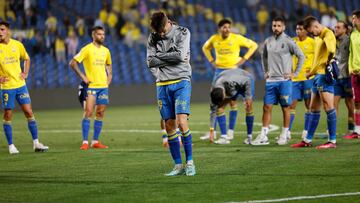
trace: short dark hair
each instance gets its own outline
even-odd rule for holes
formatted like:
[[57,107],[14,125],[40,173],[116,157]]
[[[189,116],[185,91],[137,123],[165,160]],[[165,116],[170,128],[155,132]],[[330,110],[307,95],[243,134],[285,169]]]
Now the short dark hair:
[[299,20],[296,24],[298,26],[304,26],[304,21],[303,20]]
[[4,21],[0,21],[0,25],[4,25],[5,27],[10,28],[10,24],[8,22]]
[[337,23],[342,23],[345,29],[348,30],[349,28],[348,24],[344,21],[342,20],[338,20]]
[[286,23],[285,18],[282,16],[277,16],[273,18],[272,21],[279,21],[283,23],[284,25]]
[[318,21],[316,17],[312,16],[308,16],[306,17],[305,17],[303,21],[304,21],[304,28],[307,29],[310,27],[313,22]]
[[157,33],[161,33],[164,28],[168,20],[168,18],[164,12],[162,11],[157,11],[152,14],[150,22],[150,27]]
[[212,89],[210,94],[211,100],[212,103],[216,105],[218,105],[222,103],[224,99],[223,89],[219,87],[216,87]]
[[360,18],[360,10],[356,10],[352,12],[352,15],[354,15],[358,18]]
[[231,26],[232,22],[230,20],[225,18],[225,19],[220,20],[218,23],[218,28],[220,28],[224,25],[226,24],[230,24]]
[[93,27],[92,27],[91,31],[93,32],[99,30],[103,30],[104,32],[104,28],[101,26],[95,26]]

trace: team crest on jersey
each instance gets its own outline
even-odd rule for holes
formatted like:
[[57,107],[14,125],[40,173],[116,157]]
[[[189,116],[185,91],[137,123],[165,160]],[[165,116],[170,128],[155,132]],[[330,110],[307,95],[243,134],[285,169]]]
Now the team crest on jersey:
[[162,109],[163,105],[162,101],[160,100],[158,100],[158,106],[160,110]]
[[16,52],[16,51],[15,47],[12,47],[12,52]]
[[106,55],[105,52],[102,52],[101,55],[102,56],[104,57]]

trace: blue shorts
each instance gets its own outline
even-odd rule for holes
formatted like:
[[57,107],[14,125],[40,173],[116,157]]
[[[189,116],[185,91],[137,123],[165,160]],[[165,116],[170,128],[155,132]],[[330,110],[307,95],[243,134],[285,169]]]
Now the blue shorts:
[[266,82],[265,91],[264,104],[268,105],[269,104],[273,104],[277,105],[279,102],[281,106],[287,106],[291,105],[292,101],[292,83],[291,79],[286,81],[270,82]]
[[297,100],[301,101],[302,100],[306,100],[311,98],[311,91],[313,84],[314,80],[312,79],[308,79],[310,80],[301,81],[297,81],[292,83],[292,101]]
[[328,92],[333,94],[334,92],[334,84],[332,83],[328,83],[326,80],[326,76],[322,74],[319,74],[315,76],[313,85],[312,89],[312,93],[317,94],[319,94],[319,92]]
[[5,109],[14,109],[15,107],[15,98],[19,105],[27,104],[31,104],[31,101],[27,87],[25,85],[23,86],[18,88],[12,89],[4,89],[1,91],[2,99],[2,108]]
[[337,80],[334,85],[334,94],[335,96],[339,96],[343,98],[352,98],[353,96],[352,89],[351,78],[342,78]]
[[108,105],[109,103],[109,97],[108,88],[88,88],[87,93],[87,95],[92,95],[96,97],[96,105]]
[[163,120],[175,119],[177,114],[190,114],[190,108],[191,86],[191,81],[183,80],[174,84],[159,86],[157,86],[157,91],[158,107],[160,111],[161,116]]

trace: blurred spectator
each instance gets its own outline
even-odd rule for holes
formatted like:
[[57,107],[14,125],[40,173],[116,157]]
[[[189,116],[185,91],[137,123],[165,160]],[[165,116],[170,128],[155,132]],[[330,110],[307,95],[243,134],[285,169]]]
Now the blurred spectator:
[[246,2],[247,6],[248,6],[252,9],[254,10],[258,4],[259,2],[259,0],[246,0]]
[[109,26],[109,30],[111,35],[113,39],[116,39],[117,37],[116,29],[118,21],[118,14],[113,10],[109,13],[107,21],[107,25]]
[[65,27],[65,31],[66,35],[68,35],[71,25],[70,19],[68,15],[65,15],[63,18],[63,26]]
[[266,7],[263,5],[261,5],[259,11],[257,13],[256,17],[258,22],[259,30],[260,34],[263,35],[268,21],[269,19],[269,14]]
[[169,4],[168,0],[160,0],[160,8],[166,10],[168,10],[168,4]]
[[46,52],[45,51],[45,45],[43,35],[42,33],[36,30],[34,36],[30,39],[30,43],[32,47],[31,52],[35,55]]
[[128,45],[130,47],[132,47],[135,41],[138,41],[142,38],[140,30],[134,23],[130,22],[126,22],[124,26],[122,28],[120,32],[123,37],[124,35],[124,43]]
[[77,37],[75,32],[74,31],[70,31],[69,34],[70,35],[66,38],[65,43],[67,48],[67,52],[68,58],[71,58],[76,55],[77,51],[77,49],[79,42],[78,37]]
[[321,24],[333,30],[334,29],[337,22],[337,20],[333,11],[328,11],[330,12],[325,12],[321,17]]
[[48,31],[55,32],[57,28],[57,20],[55,16],[49,11],[48,13],[48,17],[45,22],[47,32]]
[[36,27],[37,23],[37,17],[35,12],[34,14],[34,9],[30,8],[25,11],[25,26],[27,29]]
[[77,16],[77,19],[75,25],[76,31],[78,35],[79,36],[81,37],[85,35],[85,24],[84,20],[81,16]]
[[138,5],[138,9],[140,13],[141,18],[145,17],[145,16],[148,12],[148,7],[147,9],[146,1],[144,0],[139,0]]
[[57,35],[55,41],[55,52],[56,60],[59,62],[64,62],[64,63],[66,62],[65,47],[65,42],[63,38],[59,35]]
[[2,0],[1,2],[0,0],[0,18],[1,20],[5,20],[6,18],[5,14],[6,2]]
[[5,9],[5,12],[6,20],[10,22],[11,23],[17,22],[16,21],[16,17],[15,13],[11,8],[10,4],[8,4]]
[[108,10],[107,6],[104,5],[102,9],[100,10],[98,19],[101,20],[103,25],[107,22],[109,8]]

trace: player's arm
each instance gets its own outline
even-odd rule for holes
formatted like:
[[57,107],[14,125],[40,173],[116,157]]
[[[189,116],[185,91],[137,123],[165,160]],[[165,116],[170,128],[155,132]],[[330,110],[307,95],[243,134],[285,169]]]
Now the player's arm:
[[175,45],[176,46],[171,47],[167,52],[157,52],[155,56],[161,60],[172,63],[177,63],[184,62],[189,60],[188,55],[188,53],[190,49],[190,34],[189,30],[185,28],[181,28],[181,33],[179,33],[180,36]]
[[266,42],[265,40],[264,47],[262,54],[262,64],[265,80],[268,76],[268,72],[269,70],[268,67],[268,57],[267,44],[266,46],[267,42],[267,40]]
[[298,59],[295,70],[293,74],[295,75],[293,76],[297,76],[299,73],[300,72],[305,60],[305,57],[302,51],[299,47],[294,41],[290,40],[289,40],[288,44],[290,49],[290,52],[298,58]]
[[214,48],[213,45],[212,41],[213,37],[211,37],[211,38],[207,40],[204,44],[202,48],[202,51],[205,56],[210,63],[214,64],[215,60],[212,55],[211,52],[212,49]]
[[350,40],[349,53],[348,66],[350,74],[351,73],[353,73],[353,53],[352,44]]
[[20,78],[24,80],[28,77],[28,75],[30,67],[30,58],[26,51],[25,46],[24,48],[23,44],[20,44],[19,47],[20,57],[23,61],[24,59],[24,66],[23,70],[20,74]]
[[157,52],[156,48],[155,37],[153,34],[150,34],[148,41],[147,48],[147,64],[148,68],[158,68],[162,66],[166,65],[168,64],[164,61],[163,61],[156,57],[156,52]]
[[258,44],[255,42],[249,39],[242,36],[240,36],[240,46],[244,46],[244,47],[248,48],[248,50],[244,56],[242,57],[238,63],[238,65],[242,65],[243,64],[254,54],[258,47]]
[[335,36],[331,33],[327,33],[324,38],[324,40],[327,50],[329,53],[328,59],[328,63],[330,63],[330,62],[334,57],[336,49],[336,40]]
[[69,64],[72,69],[82,80],[83,81],[87,84],[89,84],[90,81],[87,78],[80,69],[78,65],[78,62],[74,59],[73,58],[70,62],[70,64]]
[[109,86],[112,80],[113,75],[112,72],[112,65],[110,64],[105,66],[107,74],[107,83]]

